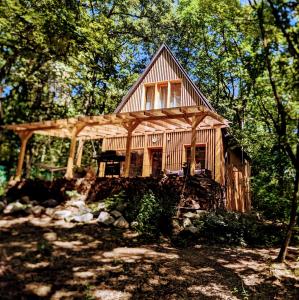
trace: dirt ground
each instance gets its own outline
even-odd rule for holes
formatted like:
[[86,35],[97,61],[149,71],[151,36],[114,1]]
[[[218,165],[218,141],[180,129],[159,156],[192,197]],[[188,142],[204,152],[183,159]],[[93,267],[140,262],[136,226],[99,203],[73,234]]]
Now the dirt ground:
[[129,230],[125,231],[102,227],[95,223],[87,224],[75,224],[52,220],[46,216],[39,218],[28,216],[19,218],[5,217],[0,218],[0,299],[103,299],[107,300],[130,299],[299,299],[298,282],[299,269],[298,260],[295,255],[291,255],[287,264],[274,264],[273,260],[277,254],[278,249],[225,248],[218,246],[199,245],[183,249],[174,248],[167,239],[151,243],[145,243],[139,240],[135,233]]

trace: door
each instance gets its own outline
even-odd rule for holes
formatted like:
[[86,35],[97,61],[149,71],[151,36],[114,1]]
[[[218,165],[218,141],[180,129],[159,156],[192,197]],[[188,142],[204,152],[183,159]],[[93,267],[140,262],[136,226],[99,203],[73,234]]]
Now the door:
[[151,173],[153,177],[156,177],[160,175],[162,171],[162,148],[160,149],[152,149],[150,150],[151,156],[151,167],[152,171]]

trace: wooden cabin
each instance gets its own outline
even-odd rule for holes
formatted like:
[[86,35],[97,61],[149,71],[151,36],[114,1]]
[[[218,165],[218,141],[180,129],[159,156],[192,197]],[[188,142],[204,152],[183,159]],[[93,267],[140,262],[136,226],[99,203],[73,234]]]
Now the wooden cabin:
[[[113,114],[88,117],[81,117],[64,120],[48,121],[28,124],[10,125],[5,127],[15,130],[19,135],[22,142],[17,171],[17,179],[21,176],[26,144],[32,134],[42,134],[72,139],[66,174],[66,178],[71,178],[75,157],[77,142],[82,145],[85,139],[102,139],[102,151],[114,150],[116,154],[125,157],[125,161],[121,164],[120,175],[129,177],[138,176],[157,176],[163,173],[183,176],[184,168],[192,175],[205,173],[211,175],[213,179],[222,185],[226,191],[226,206],[230,210],[246,211],[250,209],[250,188],[249,184],[250,172],[249,159],[239,152],[228,147],[228,121],[219,115],[193,82],[168,47],[164,44],[158,51],[142,74],[123,99]],[[105,176],[105,163],[101,163],[100,176]],[[76,150],[80,152],[77,157],[82,155],[82,150]]]

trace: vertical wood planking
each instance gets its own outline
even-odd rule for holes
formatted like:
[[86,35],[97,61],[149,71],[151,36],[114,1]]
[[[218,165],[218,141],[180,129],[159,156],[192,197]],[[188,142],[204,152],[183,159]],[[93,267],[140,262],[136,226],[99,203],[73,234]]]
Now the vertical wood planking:
[[182,79],[182,94],[181,105],[183,106],[204,105],[200,98],[196,93],[193,88],[184,76],[180,70],[175,62],[166,50],[164,50],[155,62],[145,77],[130,98],[121,110],[121,112],[125,112],[140,111],[144,109],[143,104],[143,85],[146,83],[162,82],[165,81]]

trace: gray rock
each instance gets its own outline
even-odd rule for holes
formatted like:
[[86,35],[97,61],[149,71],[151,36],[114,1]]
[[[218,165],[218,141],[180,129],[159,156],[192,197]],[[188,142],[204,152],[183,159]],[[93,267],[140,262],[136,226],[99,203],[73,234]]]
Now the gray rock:
[[46,208],[44,213],[49,216],[52,216],[54,212],[54,209],[52,208]]
[[127,203],[121,203],[117,205],[116,210],[122,212],[126,209],[127,205]]
[[122,216],[122,213],[116,210],[114,210],[109,213],[114,216],[116,218],[118,218]]
[[72,217],[72,221],[79,222],[84,222],[82,223],[90,222],[93,218],[93,214],[91,213],[85,213],[87,214],[77,215],[76,215]]
[[4,202],[0,201],[0,212],[2,212],[4,210],[5,206],[6,206]]
[[196,213],[188,212],[183,215],[186,219],[187,218],[194,219],[199,217],[200,216]]
[[114,223],[115,219],[107,212],[102,211],[99,215],[97,219],[97,222],[102,223],[106,225],[110,225],[110,224]]
[[44,207],[38,205],[31,208],[31,213],[35,216],[40,216],[43,212],[45,210]]
[[190,219],[189,218],[185,218],[183,221],[183,227],[186,228],[192,226],[192,223]]
[[97,209],[99,210],[97,211],[105,211],[106,209],[105,203],[104,202],[100,202],[98,205]]
[[197,210],[196,213],[201,217],[208,213],[206,210]]
[[4,214],[9,214],[24,210],[26,210],[27,206],[23,204],[19,203],[21,202],[16,201],[16,202],[11,203],[6,206],[4,210],[3,209]]
[[134,222],[131,222],[130,226],[133,228],[136,228],[138,226],[138,222],[136,221],[132,221]]
[[53,219],[60,220],[67,219],[71,217],[72,216],[72,212],[68,210],[62,210],[58,211],[55,211],[53,215]]
[[191,232],[191,233],[195,234],[199,232],[199,229],[196,227],[192,225],[188,227],[185,229]]
[[123,216],[120,216],[113,224],[115,227],[120,228],[129,228],[129,224],[125,219]]
[[23,204],[29,204],[31,201],[29,197],[30,196],[23,196],[22,198],[21,196],[20,202]]
[[58,202],[54,199],[49,199],[47,200],[42,203],[43,206],[48,207],[54,207],[58,205]]
[[67,205],[81,209],[85,207],[85,202],[82,200],[73,200],[68,202],[67,201]]

